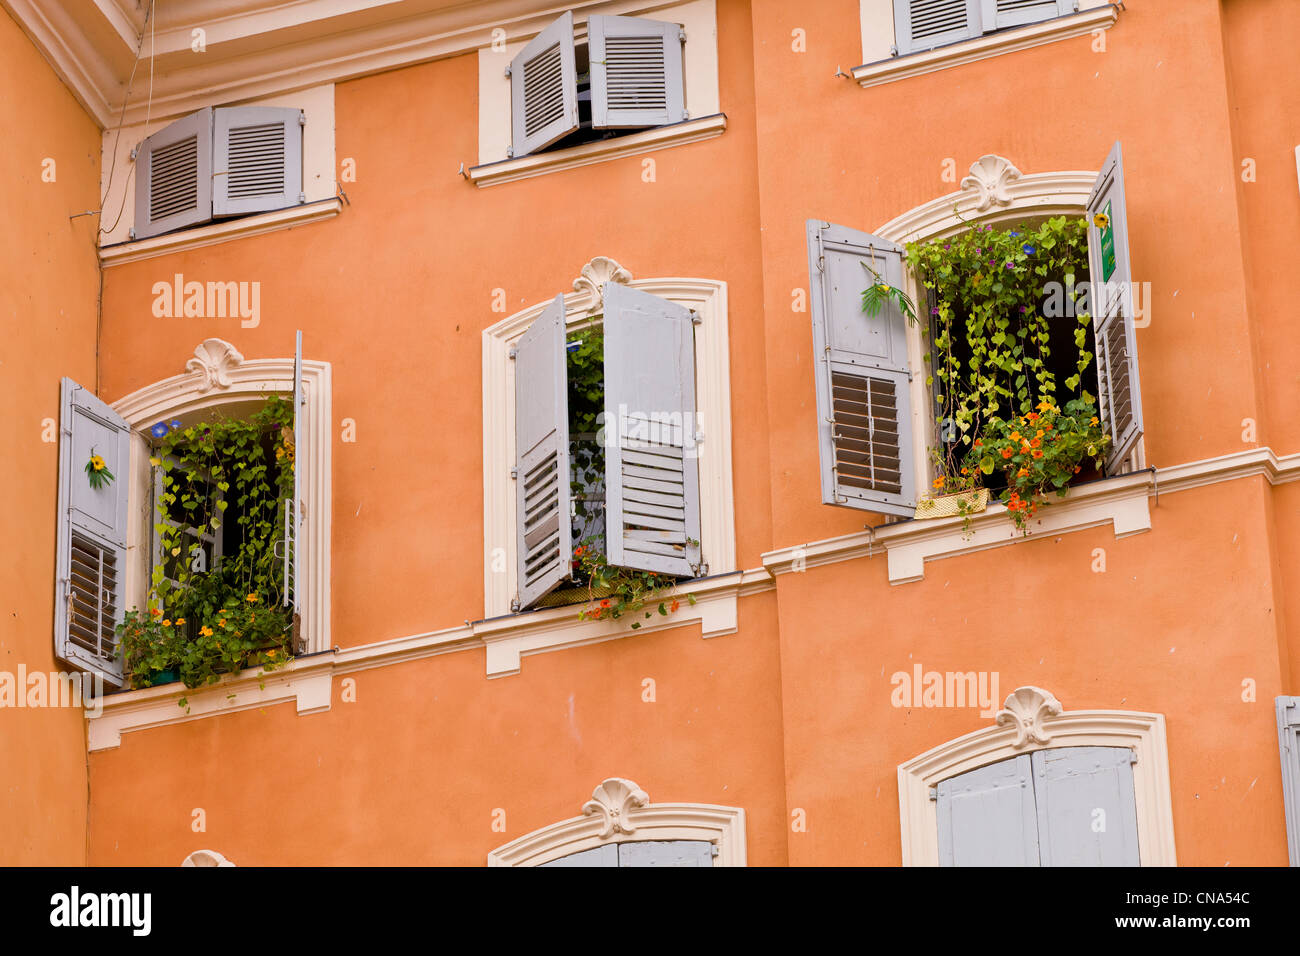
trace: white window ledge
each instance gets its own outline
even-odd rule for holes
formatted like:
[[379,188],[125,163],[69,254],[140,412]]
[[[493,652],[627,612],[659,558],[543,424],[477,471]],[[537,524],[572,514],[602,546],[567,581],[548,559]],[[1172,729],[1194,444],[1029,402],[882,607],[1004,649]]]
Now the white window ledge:
[[895,57],[858,66],[850,72],[862,87],[870,87],[1061,40],[1090,34],[1097,30],[1108,29],[1117,21],[1119,7],[1112,5],[1102,7],[1017,28],[1009,29],[925,51]]
[[653,151],[717,137],[726,129],[726,114],[718,113],[707,116],[624,136],[557,150],[472,167],[468,172],[469,179],[481,188]]
[[101,266],[108,267],[290,228],[332,218],[340,214],[343,204],[340,198],[330,198],[283,209],[210,224],[150,238],[103,247],[99,251]]
[[[178,683],[106,695],[100,713],[88,713],[88,749],[92,752],[121,746],[121,734],[294,700],[299,715],[324,712],[331,708],[333,680],[358,671],[471,649],[486,648],[488,679],[520,673],[522,656],[629,637],[699,622],[703,639],[737,632],[738,598],[773,588],[772,577],[761,568],[686,582],[664,596],[681,600],[679,610],[666,616],[654,613],[651,619],[629,615],[615,621],[578,621],[579,606],[554,608],[474,622],[453,628],[304,656],[269,674],[255,668],[224,677],[214,685],[191,690]],[[687,593],[697,598],[694,605],[685,600]]]
[[897,585],[924,579],[925,562],[1109,524],[1117,538],[1148,531],[1151,526],[1149,497],[1154,496],[1157,507],[1160,495],[1251,476],[1265,476],[1273,485],[1300,479],[1300,454],[1279,457],[1266,447],[1156,470],[1147,470],[1079,485],[1063,499],[1052,496],[1029,525],[1029,534],[1022,534],[1007,516],[1005,505],[991,504],[986,511],[972,517],[968,532],[961,517],[901,521],[848,535],[764,553],[763,566],[774,576],[820,565],[885,553],[890,583]]

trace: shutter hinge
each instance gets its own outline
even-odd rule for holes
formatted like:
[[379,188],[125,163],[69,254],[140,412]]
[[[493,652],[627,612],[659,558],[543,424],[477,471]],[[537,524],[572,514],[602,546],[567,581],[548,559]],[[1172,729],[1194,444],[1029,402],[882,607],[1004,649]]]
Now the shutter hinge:
[[298,204],[306,204],[306,197],[304,192],[300,192],[298,195]]
[[703,319],[697,311],[692,309],[690,313],[691,320],[693,325],[698,325],[702,324]]
[[511,600],[510,605],[510,610],[515,613],[517,613],[521,610],[521,606],[518,597],[518,595]]
[[504,75],[508,78],[512,76],[512,71],[511,66],[507,65],[504,71]]
[[305,111],[300,110],[299,113],[298,123],[301,127],[306,125]]
[[512,145],[507,147],[506,154],[507,152],[507,158],[513,158],[515,154],[513,146]]
[[678,38],[680,41],[685,42],[687,38],[687,35],[684,27],[679,27]]
[[930,800],[937,800],[938,794],[937,787],[930,787],[928,790],[928,796]]
[[137,159],[140,147],[140,144],[138,144],[132,148],[130,152],[130,158],[133,162]]
[[1136,750],[1131,750],[1130,759],[1130,764],[1136,764],[1138,761],[1138,755]]
[[137,239],[135,227],[131,227],[128,232],[129,236],[131,240]]
[[716,857],[720,855],[720,850],[717,844],[711,844],[711,856]]
[[508,358],[511,360],[515,360],[517,356],[517,347],[512,345],[508,351]]
[[890,49],[890,56],[895,57],[899,55],[899,51],[896,44],[891,44]]
[[518,471],[517,467],[511,467],[510,472],[510,478],[513,480],[517,480],[518,475]]
[[683,121],[690,119],[690,111],[684,108],[682,112],[682,117]]

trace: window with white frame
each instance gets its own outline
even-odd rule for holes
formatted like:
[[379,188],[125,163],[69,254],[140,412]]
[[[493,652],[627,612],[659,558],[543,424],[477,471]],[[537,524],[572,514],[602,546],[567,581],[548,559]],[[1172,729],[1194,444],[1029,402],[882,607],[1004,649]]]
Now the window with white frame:
[[892,0],[894,18],[895,42],[898,54],[906,54],[975,38],[998,30],[1038,22],[1073,13],[1078,7],[1078,0]]
[[[910,274],[903,247],[889,239],[814,219],[807,224],[822,492],[825,503],[905,517],[915,516],[921,489],[930,484],[933,450],[977,437],[959,434],[943,416],[948,397],[935,388],[934,354],[927,354],[919,322],[910,322],[898,300],[883,301],[878,315],[865,314],[863,293],[873,282],[910,291],[926,314],[936,306],[924,297],[924,279]],[[1121,149],[1116,142],[1079,213],[1087,217],[1089,293],[1093,349],[1092,363],[1080,373],[1081,384],[1096,382],[1101,424],[1111,441],[1104,455],[1106,473],[1118,473],[1133,467],[1143,431]],[[1021,175],[1001,163],[987,186],[972,179],[972,191],[1000,189],[995,178]],[[1009,196],[999,203],[979,201],[1007,216]],[[1073,311],[1061,321],[1074,327]]]
[[735,559],[731,505],[729,400],[727,395],[725,285],[698,280],[626,281],[626,272],[610,260],[594,260],[617,280],[590,283],[590,293],[556,299],[506,320],[485,332],[486,594],[488,616],[587,598],[587,589],[572,590],[581,573],[574,556],[578,547],[601,554],[610,566],[660,575],[662,583],[732,570]]

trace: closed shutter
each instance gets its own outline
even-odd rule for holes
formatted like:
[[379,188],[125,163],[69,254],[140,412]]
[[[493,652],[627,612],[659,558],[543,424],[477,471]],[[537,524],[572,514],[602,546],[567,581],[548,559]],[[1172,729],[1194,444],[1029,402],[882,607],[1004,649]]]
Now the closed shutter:
[[238,215],[284,208],[305,201],[302,182],[302,147],[304,114],[300,109],[260,107],[234,107],[214,110],[213,213],[217,217]]
[[588,20],[593,126],[597,128],[632,128],[660,126],[686,119],[682,59],[683,29],[676,23],[620,16],[593,15]]
[[[1132,299],[1132,275],[1130,261],[1121,145],[1116,142],[1103,166],[1087,204],[1091,293],[1091,300],[1101,416],[1113,442],[1104,462],[1108,473],[1116,473],[1143,434],[1142,411]],[[1104,216],[1105,226],[1098,226],[1098,216]]]
[[213,110],[206,108],[169,125],[145,139],[139,148],[136,157],[135,215],[134,238],[140,239],[158,235],[180,228],[206,222],[212,218],[212,160]]
[[1038,751],[1032,754],[1041,864],[1045,866],[1139,866],[1136,810],[1131,749],[1116,747],[1073,747]]
[[[999,29],[1037,22],[1072,13],[1074,9],[1074,0],[983,0],[985,7],[983,22],[985,32],[995,29]],[[989,8],[993,8],[991,18]]]
[[[129,425],[107,405],[74,381],[64,378],[61,384],[61,427],[59,449],[59,484],[56,549],[55,656],[71,664],[102,675],[109,682],[119,686],[123,679],[122,660],[117,655],[116,627],[124,613],[130,456]],[[84,469],[93,454],[102,457],[114,480],[98,489],[92,488]]]
[[1286,827],[1290,866],[1300,866],[1300,697],[1279,696],[1276,701]]
[[578,128],[577,83],[572,12],[566,12],[528,43],[512,61],[509,69],[512,99],[512,156],[519,157],[538,151]]
[[916,52],[974,37],[980,36],[980,21],[979,0],[894,0],[894,15],[896,44],[899,54]]
[[570,464],[565,334],[565,308],[562,294],[553,301],[522,336],[514,348],[515,369],[516,491],[518,609],[526,608],[570,576],[572,555]]
[[1022,755],[970,771],[939,783],[937,790],[939,861],[941,866],[1039,866],[1038,826],[1034,798],[1033,772],[1029,755]]
[[693,320],[688,308],[613,282],[604,285],[604,336],[607,559],[611,565],[683,576],[698,575],[701,564],[699,495],[696,435],[695,372]]
[[916,508],[906,318],[892,300],[875,316],[866,315],[862,306],[862,291],[875,280],[869,268],[884,281],[901,289],[903,281],[902,248],[872,235],[814,220],[807,223],[817,405],[823,502],[887,514],[912,516]]

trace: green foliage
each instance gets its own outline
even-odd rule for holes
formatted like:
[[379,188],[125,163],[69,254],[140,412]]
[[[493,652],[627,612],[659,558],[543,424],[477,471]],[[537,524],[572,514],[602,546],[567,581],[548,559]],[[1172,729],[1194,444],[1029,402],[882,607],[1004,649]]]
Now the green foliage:
[[569,422],[571,441],[571,489],[575,510],[575,540],[598,535],[603,525],[603,502],[588,501],[587,497],[603,489],[605,470],[605,455],[600,433],[604,409],[603,326],[595,324],[568,334],[567,367]]
[[90,457],[87,462],[84,469],[91,488],[97,490],[112,483],[116,476],[107,468],[105,460],[96,451],[92,446]]
[[[589,592],[589,603],[578,615],[583,620],[617,619],[625,614],[642,613],[645,619],[652,618],[655,613],[666,616],[677,610],[680,602],[676,599],[658,600],[659,596],[674,586],[677,580],[671,575],[610,566],[594,539],[589,539],[573,551],[581,572],[586,579]],[[685,599],[692,605],[697,602],[693,595],[688,594]],[[641,620],[630,625],[633,630],[642,627]],[[596,591],[609,595],[599,598],[594,595]]]
[[869,317],[875,318],[889,301],[895,301],[909,324],[913,324],[917,321],[914,303],[904,291],[885,282],[867,263],[863,262],[863,266],[871,276],[871,282],[862,294],[862,307]]
[[[163,470],[155,529],[162,559],[154,565],[147,611],[131,610],[118,628],[119,644],[133,686],[142,686],[160,671],[175,669],[188,688],[216,682],[221,674],[259,665],[271,669],[289,660],[293,643],[292,609],[283,607],[283,559],[275,554],[283,539],[284,502],[292,497],[294,461],[292,404],[272,395],[256,413],[244,420],[219,419],[169,431],[160,441],[150,464]],[[201,537],[222,535],[227,546],[217,567],[205,568],[197,558]],[[234,529],[223,529],[228,507],[234,516]]]

